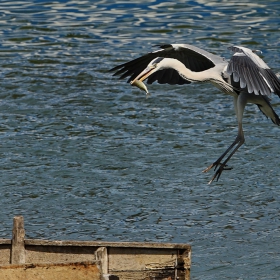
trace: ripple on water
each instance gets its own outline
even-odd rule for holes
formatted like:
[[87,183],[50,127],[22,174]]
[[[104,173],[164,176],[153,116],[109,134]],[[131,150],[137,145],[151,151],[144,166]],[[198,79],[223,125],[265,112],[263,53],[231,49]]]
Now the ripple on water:
[[[0,104],[1,205],[5,205],[1,214],[1,238],[10,238],[13,215],[24,215],[27,236],[31,238],[130,241],[150,241],[191,243],[193,247],[192,268],[192,279],[268,279],[279,279],[279,187],[280,180],[277,161],[279,152],[279,129],[263,117],[255,106],[248,106],[244,119],[246,143],[230,161],[231,171],[225,171],[219,182],[206,185],[213,173],[206,174],[201,171],[217,158],[234,139],[237,129],[231,97],[220,94],[209,85],[184,86],[148,85],[153,97],[148,99],[137,89],[110,76],[107,69],[155,49],[152,45],[164,43],[186,43],[193,44],[229,58],[228,46],[238,44],[262,50],[262,58],[279,73],[279,5],[277,1],[260,2],[204,1],[132,1],[62,1],[30,1],[1,1],[0,26],[1,100]],[[271,101],[279,106],[277,97]]]

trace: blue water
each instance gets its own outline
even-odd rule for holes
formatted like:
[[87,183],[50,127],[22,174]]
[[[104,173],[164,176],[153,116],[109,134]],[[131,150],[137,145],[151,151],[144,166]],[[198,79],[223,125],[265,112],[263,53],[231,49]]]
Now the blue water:
[[[256,106],[248,105],[244,117],[245,143],[230,161],[231,170],[223,173],[219,181],[207,186],[214,172],[202,173],[232,142],[238,130],[231,97],[221,93],[210,85],[196,85],[174,86],[153,84],[148,87],[153,97],[146,99],[143,92],[121,80],[112,77],[108,69],[155,49],[153,45],[163,43],[189,43],[229,58],[227,47],[236,44],[262,51],[262,57],[275,72],[280,72],[279,46],[280,12],[280,1],[175,1],[96,1],[28,1],[1,1],[0,16],[0,99],[1,215],[0,238],[11,238],[12,218],[16,215],[24,215],[27,238],[123,241],[139,241],[188,243],[192,245],[192,279],[280,279],[280,204],[279,145],[280,129],[264,117]],[[272,102],[280,115],[280,99],[273,95]]]

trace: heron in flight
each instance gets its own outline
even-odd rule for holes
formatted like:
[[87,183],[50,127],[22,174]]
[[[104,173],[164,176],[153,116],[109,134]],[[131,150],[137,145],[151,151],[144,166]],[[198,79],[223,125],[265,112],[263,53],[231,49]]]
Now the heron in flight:
[[208,172],[212,167],[216,171],[209,184],[214,180],[218,180],[224,170],[228,169],[227,164],[230,159],[239,148],[245,141],[242,125],[242,120],[245,107],[247,103],[251,103],[256,104],[262,113],[267,117],[271,119],[273,123],[279,126],[280,122],[279,117],[273,109],[270,103],[270,98],[271,93],[276,93],[280,98],[280,82],[277,76],[261,58],[256,54],[257,52],[241,46],[233,46],[228,48],[233,54],[228,62],[224,58],[213,54],[194,46],[186,44],[170,44],[166,45],[158,45],[160,49],[146,54],[129,62],[114,67],[111,71],[115,71],[114,76],[120,75],[120,79],[129,77],[128,82],[149,93],[143,81],[147,79],[147,84],[151,84],[156,81],[160,84],[180,85],[195,82],[209,82],[225,93],[233,96],[234,106],[238,124],[238,132],[234,141],[220,157],[202,172]]

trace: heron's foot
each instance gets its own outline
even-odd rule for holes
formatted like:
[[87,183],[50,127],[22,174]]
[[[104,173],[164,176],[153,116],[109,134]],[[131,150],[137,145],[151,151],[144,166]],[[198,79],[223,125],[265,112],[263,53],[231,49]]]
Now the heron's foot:
[[212,164],[204,170],[203,169],[203,173],[206,173],[207,172],[215,166],[215,163]]
[[230,170],[233,168],[231,167],[227,167],[227,165],[220,162],[221,161],[217,161],[211,164],[211,165],[204,170],[203,169],[203,173],[206,173],[207,172],[214,167],[214,171],[216,170],[218,166],[223,166],[223,170]]
[[205,174],[207,172],[214,167],[214,169],[215,171],[220,164],[221,166],[221,162],[218,160],[217,160],[204,170],[203,171]]
[[[230,167],[226,167],[227,165],[223,163],[219,163],[219,165],[220,165],[218,169],[215,173],[211,180],[207,183],[210,184],[216,179],[216,181],[218,181],[221,175],[224,170],[229,170],[233,169]],[[217,166],[216,164],[214,171],[215,169],[216,171]],[[209,169],[210,170],[213,166]],[[207,169],[206,173],[208,171]]]

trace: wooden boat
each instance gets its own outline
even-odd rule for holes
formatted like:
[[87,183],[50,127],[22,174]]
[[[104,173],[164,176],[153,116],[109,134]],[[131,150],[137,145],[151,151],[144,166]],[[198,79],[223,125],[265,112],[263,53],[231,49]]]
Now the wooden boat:
[[14,217],[13,235],[12,239],[0,239],[0,279],[11,280],[20,280],[26,279],[33,280],[37,279],[52,280],[90,280],[145,280],[190,280],[191,254],[191,246],[187,244],[159,243],[87,241],[57,241],[30,239],[25,239],[24,220],[22,216]]

